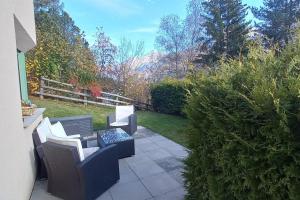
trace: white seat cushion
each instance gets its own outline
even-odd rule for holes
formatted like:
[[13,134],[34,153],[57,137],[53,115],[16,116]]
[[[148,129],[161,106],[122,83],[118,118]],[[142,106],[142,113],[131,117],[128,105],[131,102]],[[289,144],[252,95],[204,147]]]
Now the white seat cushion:
[[128,122],[114,122],[110,124],[110,126],[115,127],[123,126],[127,126],[128,124]]
[[85,158],[86,158],[93,154],[94,153],[99,150],[99,147],[92,147],[90,148],[83,148],[84,159]]
[[134,106],[132,105],[130,106],[116,106],[116,122],[127,122],[128,124],[128,117],[133,114],[134,114]]
[[47,137],[52,135],[50,130],[51,124],[49,118],[44,118],[43,120],[37,128],[37,132],[39,136],[41,143],[47,142],[46,141],[46,139]]
[[62,138],[50,136],[51,137],[47,137],[47,141],[48,141],[58,144],[70,146],[73,146],[77,148],[78,154],[81,162],[82,161],[83,161],[85,157],[84,156],[82,145],[80,140],[78,139],[74,139]]

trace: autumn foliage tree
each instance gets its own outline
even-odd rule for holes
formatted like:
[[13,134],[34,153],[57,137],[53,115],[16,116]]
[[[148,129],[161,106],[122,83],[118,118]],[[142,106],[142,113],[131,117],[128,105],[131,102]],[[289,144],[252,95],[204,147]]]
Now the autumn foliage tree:
[[38,87],[38,82],[41,76],[47,77],[52,79],[59,80],[66,82],[72,78],[76,78],[83,85],[87,85],[95,81],[96,64],[92,53],[87,42],[84,37],[84,33],[81,32],[67,12],[63,11],[63,6],[60,2],[60,0],[34,0],[35,11],[35,15],[37,38],[37,47],[26,54],[26,62],[28,79],[31,91],[34,92]]

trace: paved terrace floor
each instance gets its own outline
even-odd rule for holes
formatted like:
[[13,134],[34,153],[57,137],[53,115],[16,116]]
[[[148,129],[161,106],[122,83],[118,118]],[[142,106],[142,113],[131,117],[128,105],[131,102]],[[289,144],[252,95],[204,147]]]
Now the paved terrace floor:
[[[135,139],[135,146],[136,154],[135,156],[119,160],[120,176],[120,180],[106,192],[96,200],[184,200],[185,191],[183,185],[183,179],[182,175],[183,167],[182,159],[186,158],[187,152],[184,147],[166,138],[143,127],[138,127],[138,132],[134,135]],[[47,181],[36,181],[31,200],[57,200],[59,199],[46,192]],[[95,144],[89,144],[92,146]]]

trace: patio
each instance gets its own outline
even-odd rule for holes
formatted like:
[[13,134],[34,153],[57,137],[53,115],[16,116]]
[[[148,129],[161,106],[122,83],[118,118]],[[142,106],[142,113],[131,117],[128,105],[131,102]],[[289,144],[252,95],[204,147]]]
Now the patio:
[[[136,154],[135,156],[119,160],[120,174],[120,181],[112,187],[96,200],[184,200],[185,191],[183,185],[183,176],[182,178],[183,165],[182,161],[187,155],[187,150],[182,146],[170,140],[143,127],[138,127],[138,132],[134,135],[135,139],[135,146]],[[57,200],[58,198],[52,196],[46,192],[47,181],[36,181],[34,189],[30,200]],[[93,146],[95,145],[92,141],[88,146]]]

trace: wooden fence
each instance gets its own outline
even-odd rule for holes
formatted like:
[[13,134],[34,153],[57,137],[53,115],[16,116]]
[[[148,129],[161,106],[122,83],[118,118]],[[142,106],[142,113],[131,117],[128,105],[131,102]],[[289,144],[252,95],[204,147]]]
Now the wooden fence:
[[42,77],[40,81],[40,91],[35,93],[42,99],[45,97],[47,97],[64,100],[87,104],[91,104],[105,106],[114,107],[118,105],[134,105],[137,109],[144,110],[151,110],[152,108],[150,104],[139,102],[133,99],[116,94],[111,93],[107,92],[101,92],[101,96],[95,97],[92,96],[90,91],[82,88],[79,92],[74,85],[53,80]]

